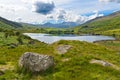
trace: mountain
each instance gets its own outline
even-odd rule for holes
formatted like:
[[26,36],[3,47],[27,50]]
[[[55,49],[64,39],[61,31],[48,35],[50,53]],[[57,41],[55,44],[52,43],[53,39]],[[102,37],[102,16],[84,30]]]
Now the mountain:
[[116,11],[118,12],[115,12],[107,16],[98,17],[89,21],[88,20],[85,24],[84,22],[84,26],[86,24],[92,23],[98,21],[105,20],[109,20],[113,18],[118,17],[120,16],[120,11]]
[[0,18],[0,28],[3,29],[8,29],[21,28],[22,26],[20,23],[14,22],[1,17]]
[[50,23],[46,23],[42,25],[37,25],[35,26],[46,27],[59,28],[67,28],[77,26],[78,24],[74,22],[62,22],[64,23],[54,24]]
[[100,17],[89,21],[81,25],[74,28],[76,31],[87,33],[99,34],[112,35],[119,35],[120,31],[120,11],[116,11],[118,12],[115,12],[109,15],[104,17]]

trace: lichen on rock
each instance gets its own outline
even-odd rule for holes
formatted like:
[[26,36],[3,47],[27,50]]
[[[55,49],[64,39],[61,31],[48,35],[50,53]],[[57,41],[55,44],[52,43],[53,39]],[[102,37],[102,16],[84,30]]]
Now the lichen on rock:
[[19,62],[19,66],[26,69],[30,70],[32,72],[39,72],[44,71],[53,66],[54,66],[54,60],[52,56],[45,55],[36,53],[28,52],[25,53],[20,57]]

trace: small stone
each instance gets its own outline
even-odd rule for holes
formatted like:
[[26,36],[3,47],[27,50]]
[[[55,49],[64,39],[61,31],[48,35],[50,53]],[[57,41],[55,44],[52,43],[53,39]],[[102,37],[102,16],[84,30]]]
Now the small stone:
[[115,69],[120,71],[120,68],[117,66],[109,62],[101,60],[92,59],[90,62],[92,64],[98,64],[105,67],[111,67]]
[[70,58],[66,58],[61,60],[64,62],[66,62],[70,60]]
[[99,64],[103,66],[112,66],[112,64],[102,60],[97,60],[93,59],[89,62],[92,64],[95,64],[93,63],[98,64]]

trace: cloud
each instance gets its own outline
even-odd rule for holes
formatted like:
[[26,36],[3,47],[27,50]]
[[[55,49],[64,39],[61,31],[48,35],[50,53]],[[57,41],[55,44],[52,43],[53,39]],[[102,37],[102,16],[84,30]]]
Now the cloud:
[[[56,23],[61,21],[62,22],[75,22],[79,24],[81,24],[87,21],[95,18],[98,17],[104,16],[104,14],[99,14],[99,12],[97,11],[92,12],[95,13],[89,16],[82,16],[69,11],[66,11],[62,9],[56,9],[58,10],[54,10],[56,11],[52,14],[47,15],[48,22],[51,21],[53,21],[53,19]],[[47,22],[47,21],[46,20],[46,22]]]
[[56,9],[54,13],[52,14],[47,15],[47,16],[48,21],[54,20],[56,22],[61,22],[59,21],[64,22],[75,22],[79,24],[80,24],[86,21],[88,19],[86,17],[75,14],[74,13],[70,11],[66,11],[62,9]]
[[120,3],[120,0],[98,0],[101,2],[113,2]]
[[41,14],[45,15],[50,13],[54,10],[55,6],[54,2],[50,1],[52,2],[42,1],[41,1],[38,0],[34,1],[33,7],[33,11],[34,11]]
[[95,19],[93,18],[104,16],[104,14],[99,14],[99,11],[93,11],[94,14],[89,16],[88,19],[88,20]]
[[22,18],[21,17],[17,17],[19,18],[16,18],[17,23],[18,22],[22,22]]
[[15,5],[10,5],[0,4],[0,10],[3,11],[10,12],[14,12],[14,13],[21,10],[26,10],[27,8],[23,6]]

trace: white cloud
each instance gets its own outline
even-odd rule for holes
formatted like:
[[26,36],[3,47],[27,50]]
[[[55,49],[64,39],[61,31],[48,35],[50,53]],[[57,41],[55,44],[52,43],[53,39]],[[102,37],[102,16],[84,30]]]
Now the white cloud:
[[[49,12],[49,11],[52,11],[56,6],[59,6],[59,5],[65,5],[65,4],[71,3],[73,0],[20,0],[26,4],[29,4],[29,6],[32,6],[32,8],[28,8],[31,9],[33,11],[44,14],[44,13],[47,14],[47,11]],[[46,10],[48,10],[46,11]],[[46,13],[45,12],[46,12]]]
[[23,1],[25,3],[34,3],[38,1],[45,2],[45,3],[49,3],[53,1],[54,2],[56,2],[54,3],[58,5],[62,4],[66,4],[71,2],[72,1],[74,0],[20,0]]
[[94,11],[94,14],[90,16],[86,17],[88,16],[82,16],[74,13],[70,11],[66,11],[62,9],[56,9],[54,13],[47,15],[48,22],[50,20],[52,20],[57,21],[55,22],[62,20],[60,21],[71,22],[75,22],[79,24],[81,24],[89,20],[93,19],[97,17],[103,16],[103,14],[99,14],[98,11]]
[[21,10],[26,10],[27,8],[23,6],[17,5],[11,5],[7,4],[9,5],[1,4],[0,5],[1,10],[8,11],[12,11],[13,12]]
[[[115,2],[120,2],[120,0],[99,0],[100,1],[100,2],[99,3],[98,0],[96,0],[92,1],[88,0],[83,0],[83,1],[81,0],[0,0],[0,16],[6,18],[10,20],[24,22],[35,23],[37,23],[35,22],[40,23],[46,20],[52,20],[52,19],[56,21],[60,21],[60,20],[64,21],[75,22],[81,23],[91,19],[95,18],[99,16],[103,16],[103,14],[99,14],[98,12],[95,12],[95,14],[87,17],[88,16],[82,16],[79,14],[85,14],[95,10],[101,11],[113,9],[112,10],[116,9],[114,10],[116,10],[120,9],[120,7],[119,9],[120,4],[115,3],[111,3],[106,5],[104,5],[100,3],[101,2]],[[42,15],[35,12],[35,11],[37,11],[34,4],[37,2],[50,3],[51,5],[52,1],[54,2],[55,7],[53,11],[48,15]],[[34,11],[33,9],[34,7]],[[32,12],[33,10],[34,12]]]
[[88,20],[95,19],[93,18],[104,16],[104,14],[99,14],[99,12],[97,11],[93,11],[94,14],[88,17]]
[[56,9],[54,12],[54,13],[47,15],[47,19],[50,20],[52,20],[59,21],[59,20],[67,22],[76,22],[79,18],[80,16],[77,15],[72,13],[73,12],[62,10],[64,9]]
[[120,0],[98,0],[101,2],[115,2],[120,3]]
[[28,7],[17,5],[12,5],[8,4],[10,5],[0,4],[0,16],[13,21],[23,22],[30,23],[36,22],[41,23],[44,19],[45,21],[45,16],[37,14],[38,13],[34,13],[27,8]]

